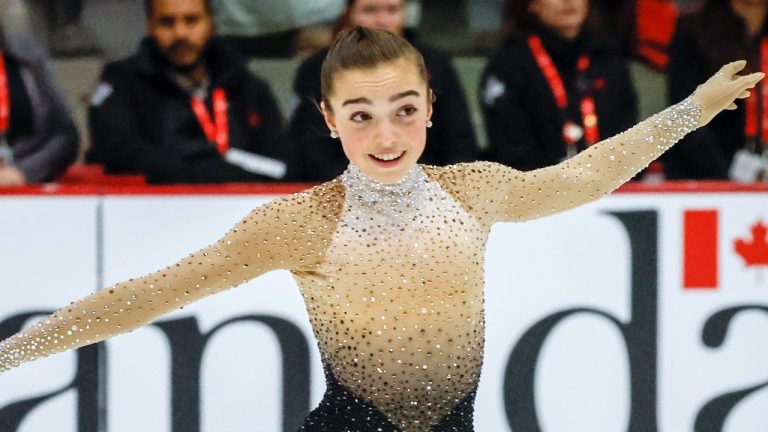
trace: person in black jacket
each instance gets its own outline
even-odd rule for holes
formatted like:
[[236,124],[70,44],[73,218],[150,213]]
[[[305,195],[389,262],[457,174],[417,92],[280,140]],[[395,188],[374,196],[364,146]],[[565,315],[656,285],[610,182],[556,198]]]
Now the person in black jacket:
[[[696,80],[717,69],[717,62],[733,59],[747,59],[752,70],[766,71],[768,62],[768,1],[722,0],[709,0],[696,12],[680,17],[670,50],[669,95],[672,102],[682,100],[684,92],[694,90],[697,85]],[[724,113],[708,125],[698,130],[683,140],[665,156],[665,168],[670,179],[730,179],[747,182],[766,178],[764,170],[768,165],[768,113],[760,101],[765,98],[761,96],[750,98],[749,102],[737,101],[738,109]],[[761,94],[768,92],[764,83],[757,87]],[[748,119],[747,112],[755,113]]]
[[137,173],[146,175],[149,183],[212,183],[281,180],[286,175],[287,141],[283,133],[282,117],[270,89],[265,82],[251,75],[242,61],[228,51],[214,38],[210,0],[147,0],[146,9],[150,37],[143,41],[137,54],[124,60],[109,64],[104,69],[101,83],[93,93],[89,119],[93,145],[86,156],[88,161],[103,164],[109,173]]
[[597,142],[631,127],[637,120],[636,97],[626,62],[607,38],[600,32],[587,0],[565,2],[561,0],[508,0],[505,4],[505,17],[511,30],[507,39],[491,59],[483,73],[480,85],[481,102],[488,139],[486,158],[522,170],[531,170],[555,164]]
[[[299,181],[317,182],[329,180],[341,174],[349,163],[338,140],[332,138],[318,106],[320,99],[320,79],[322,63],[328,51],[321,50],[308,58],[299,66],[294,82],[294,90],[299,101],[289,123],[289,133],[297,152],[290,168],[292,178]],[[433,125],[428,132],[427,146],[419,162],[434,165],[442,165],[475,160],[480,155],[464,92],[448,55],[421,42],[409,35],[405,35],[423,56],[430,76],[429,84],[435,96]],[[404,35],[405,7],[405,0],[349,0],[338,27],[361,26],[385,30],[398,35]]]
[[0,187],[19,186],[53,181],[75,161],[79,146],[79,136],[69,109],[48,64],[48,56],[38,42],[31,37],[5,32],[0,18]]

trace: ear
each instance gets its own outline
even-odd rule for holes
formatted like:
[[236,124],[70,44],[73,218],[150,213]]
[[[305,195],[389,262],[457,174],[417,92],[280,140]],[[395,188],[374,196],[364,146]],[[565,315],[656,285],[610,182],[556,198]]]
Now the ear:
[[527,8],[527,12],[534,15],[534,16],[538,16],[540,8],[538,2],[534,0],[529,3]]
[[320,107],[326,124],[330,131],[337,131],[334,115],[332,111],[326,106],[325,101],[320,101]]
[[430,87],[428,90],[429,96],[428,94],[427,115],[427,120],[431,120],[434,111],[433,107],[435,99],[435,95],[433,90]]

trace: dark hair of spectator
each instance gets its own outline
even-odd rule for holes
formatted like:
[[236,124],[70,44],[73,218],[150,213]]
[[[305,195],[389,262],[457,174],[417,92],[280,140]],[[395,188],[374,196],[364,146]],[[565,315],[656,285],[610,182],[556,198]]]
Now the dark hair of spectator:
[[746,29],[740,17],[733,11],[730,0],[706,0],[696,9],[693,21],[695,37],[699,47],[703,47],[702,52],[710,66],[722,64],[739,59],[751,59],[747,41],[749,37],[746,33]]
[[351,27],[351,15],[352,9],[358,0],[347,0],[345,8],[340,16],[336,22],[335,33],[338,33],[350,27]]
[[351,12],[353,7],[357,0],[347,0],[346,5],[342,13],[339,17],[336,22],[335,29],[336,34],[350,27],[351,25]]
[[[150,16],[152,14],[155,0],[144,0],[144,8],[146,16]],[[212,0],[204,0],[205,5],[205,9],[208,15],[211,16],[213,15],[213,9]]]
[[[536,16],[529,11],[529,7],[533,0],[505,0],[502,9],[502,23],[504,32],[508,34],[516,31],[527,32],[534,31],[542,26]],[[599,32],[602,28],[599,16],[594,6],[590,0],[589,5],[589,13],[583,26],[591,32]]]
[[354,27],[338,34],[323,63],[321,75],[321,94],[327,110],[333,111],[327,98],[333,93],[333,78],[336,73],[348,70],[361,69],[371,69],[383,63],[395,61],[404,58],[408,58],[417,66],[420,77],[428,83],[427,71],[422,55],[407,41],[403,38],[385,31],[370,29],[362,27]]

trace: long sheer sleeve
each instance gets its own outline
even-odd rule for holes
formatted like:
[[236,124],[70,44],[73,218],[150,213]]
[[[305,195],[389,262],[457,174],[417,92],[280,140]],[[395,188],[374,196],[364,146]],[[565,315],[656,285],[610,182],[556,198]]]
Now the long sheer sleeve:
[[684,136],[698,127],[702,109],[692,96],[620,134],[600,142],[570,159],[555,165],[532,171],[523,172],[499,164],[487,162],[456,165],[443,170],[435,169],[434,173],[442,184],[450,191],[482,222],[489,226],[496,222],[507,221],[523,221],[557,213],[597,199],[609,193],[630,179]]
[[239,285],[266,272],[277,269],[310,270],[320,261],[328,245],[337,213],[334,196],[336,187],[329,185],[317,187],[310,191],[282,198],[255,209],[215,243],[157,272],[98,291],[63,308],[26,329],[0,343],[0,373],[20,364],[56,353],[85,346],[137,328],[147,324],[161,316],[205,297]]

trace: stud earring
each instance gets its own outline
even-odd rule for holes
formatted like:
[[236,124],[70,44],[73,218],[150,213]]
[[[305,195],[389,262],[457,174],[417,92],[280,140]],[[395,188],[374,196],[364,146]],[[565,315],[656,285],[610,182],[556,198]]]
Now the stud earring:
[[429,119],[426,125],[427,128],[431,128],[433,126],[433,122],[430,120]]
[[335,131],[331,131],[330,136],[330,137],[334,139],[338,139],[339,137],[338,133]]

